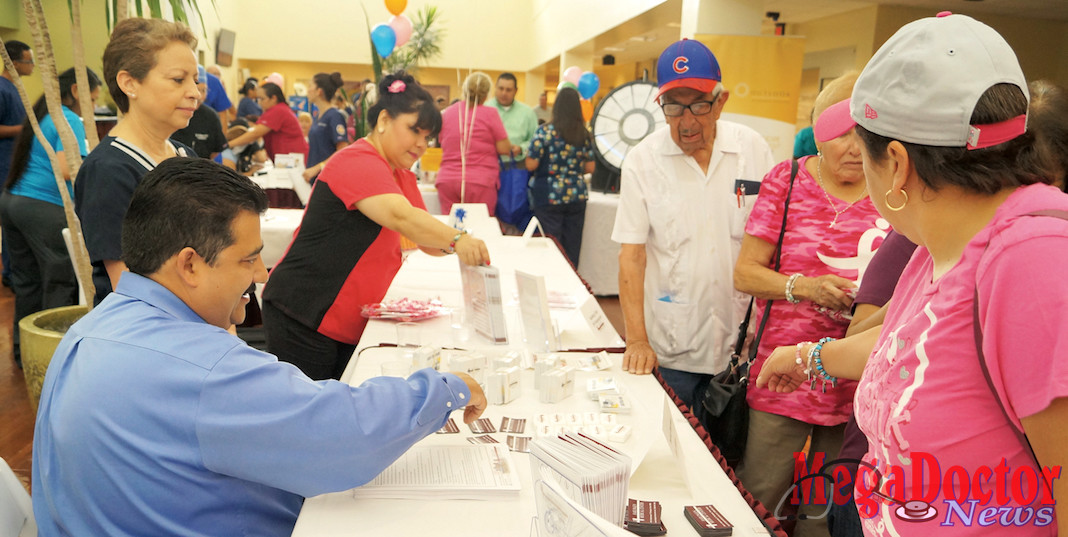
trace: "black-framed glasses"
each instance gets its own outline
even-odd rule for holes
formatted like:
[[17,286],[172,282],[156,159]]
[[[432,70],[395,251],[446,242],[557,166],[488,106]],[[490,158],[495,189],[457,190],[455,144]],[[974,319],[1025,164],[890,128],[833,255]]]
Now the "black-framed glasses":
[[692,115],[696,116],[705,115],[711,112],[716,100],[710,101],[699,101],[686,105],[675,103],[667,103],[660,105],[665,116],[672,117],[677,117],[683,115],[685,109],[689,109]]

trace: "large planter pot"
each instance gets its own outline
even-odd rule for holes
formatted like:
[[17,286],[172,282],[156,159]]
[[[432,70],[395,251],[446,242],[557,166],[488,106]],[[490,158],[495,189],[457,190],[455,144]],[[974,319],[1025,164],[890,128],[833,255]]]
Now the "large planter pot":
[[76,305],[44,310],[28,316],[19,321],[21,358],[23,363],[24,376],[33,410],[36,414],[46,372],[50,361],[60,341],[71,326],[89,311],[87,306]]

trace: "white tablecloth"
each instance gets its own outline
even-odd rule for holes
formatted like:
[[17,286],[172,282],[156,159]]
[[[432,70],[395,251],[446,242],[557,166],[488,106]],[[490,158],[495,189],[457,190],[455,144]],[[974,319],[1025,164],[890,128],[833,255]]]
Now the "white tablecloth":
[[312,186],[305,181],[302,176],[303,168],[273,168],[273,167],[254,175],[250,178],[263,189],[292,189],[302,204],[306,205],[309,198]]
[[[580,413],[596,411],[596,403],[587,398],[584,389],[586,380],[594,376],[610,375],[623,384],[635,407],[631,414],[618,416],[619,421],[634,427],[630,439],[624,444],[610,444],[640,461],[629,482],[629,498],[656,500],[662,503],[662,518],[670,535],[687,536],[696,535],[682,513],[684,505],[714,504],[734,526],[734,536],[768,535],[766,531],[714,458],[653,377],[631,375],[620,371],[621,355],[613,355],[614,368],[606,373],[579,372],[574,395],[555,405],[540,404],[533,386],[532,371],[524,372],[521,398],[508,404],[488,408],[484,415],[498,427],[502,417],[527,418],[527,428],[521,436],[534,436],[533,418],[540,413]],[[477,537],[528,536],[536,508],[528,454],[512,452],[512,456],[520,475],[522,487],[518,495],[510,494],[491,500],[398,500],[355,498],[350,490],[306,499],[293,533],[295,537],[322,537],[361,535],[417,536],[427,535]],[[379,374],[382,363],[397,360],[398,349],[370,349],[362,355],[353,372],[352,385]],[[474,436],[457,411],[453,416],[461,430],[460,434],[430,435],[420,445],[468,445],[466,438]],[[491,435],[503,444],[507,435],[497,433]]]
[[299,225],[304,211],[300,209],[289,209],[269,208],[261,217],[261,235],[264,245],[261,255],[265,266],[269,268],[274,266],[282,256],[292,239],[295,231]]
[[[504,417],[528,418],[526,436],[533,436],[532,419],[539,413],[593,412],[596,406],[584,393],[585,380],[595,375],[612,375],[623,384],[635,407],[630,415],[620,415],[620,421],[634,427],[630,441],[617,446],[635,458],[636,469],[630,482],[630,498],[655,499],[663,503],[663,518],[671,535],[690,535],[694,532],[681,513],[684,505],[712,503],[735,525],[734,536],[767,535],[764,528],[701,441],[652,376],[635,376],[620,371],[621,355],[613,355],[613,370],[598,373],[582,372],[577,376],[574,395],[553,406],[539,403],[529,369],[523,372],[522,396],[511,404],[489,407],[484,415],[496,424]],[[522,481],[521,493],[487,501],[355,499],[350,490],[306,499],[294,531],[293,536],[403,535],[528,536],[535,507],[528,454],[512,453]],[[492,358],[523,345],[518,322],[514,272],[517,268],[545,276],[548,290],[580,297],[590,296],[556,247],[546,238],[486,237],[493,264],[499,268],[510,337],[509,345],[495,345],[473,333],[466,342],[453,335],[448,316],[419,322],[421,344],[478,349]],[[453,256],[435,258],[417,251],[408,257],[390,288],[386,298],[440,298],[446,305],[458,306],[462,303],[458,260]],[[366,351],[352,360],[341,379],[355,385],[380,373],[382,363],[402,359],[397,348],[367,349],[381,342],[396,342],[396,323],[371,320],[358,346]],[[561,326],[561,344],[567,348],[604,346],[576,310],[552,310],[553,319]],[[462,434],[429,436],[425,443],[464,445],[471,434],[458,412],[454,414]],[[503,442],[504,434],[493,435]]]
[[419,188],[421,192],[423,201],[429,214],[434,215],[441,215],[442,212],[436,188],[431,184],[420,184]]
[[618,258],[620,245],[610,240],[619,202],[619,195],[591,192],[587,204],[578,272],[590,285],[595,295],[602,296],[618,295],[618,277],[619,265]]

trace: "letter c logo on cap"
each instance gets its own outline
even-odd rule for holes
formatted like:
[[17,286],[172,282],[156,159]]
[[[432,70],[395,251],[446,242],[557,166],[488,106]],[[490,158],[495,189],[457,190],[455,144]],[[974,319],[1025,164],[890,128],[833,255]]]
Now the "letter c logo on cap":
[[688,63],[688,58],[684,56],[679,56],[673,61],[672,67],[675,73],[681,74],[686,72],[689,70]]

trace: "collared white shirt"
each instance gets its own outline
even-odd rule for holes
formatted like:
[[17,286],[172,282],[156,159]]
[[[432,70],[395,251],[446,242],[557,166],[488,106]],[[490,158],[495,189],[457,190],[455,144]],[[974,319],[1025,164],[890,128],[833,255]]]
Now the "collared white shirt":
[[695,158],[685,155],[672,139],[668,126],[653,133],[627,154],[622,171],[620,203],[611,240],[625,244],[645,244],[647,257],[644,287],[645,322],[651,344],[662,366],[698,373],[714,373],[723,368],[735,339],[737,327],[744,315],[748,297],[733,290],[733,272],[748,215],[758,190],[750,188],[739,197],[736,180],[759,182],[775,163],[769,145],[755,130],[743,125],[720,120],[707,173],[702,171]]

